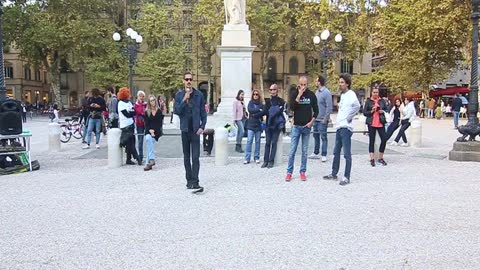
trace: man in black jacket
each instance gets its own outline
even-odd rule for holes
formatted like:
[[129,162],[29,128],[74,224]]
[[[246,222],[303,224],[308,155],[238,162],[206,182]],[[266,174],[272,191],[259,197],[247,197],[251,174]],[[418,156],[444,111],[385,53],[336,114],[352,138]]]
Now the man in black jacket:
[[459,118],[460,110],[462,106],[462,101],[458,92],[453,100],[452,104],[452,108],[454,119],[454,128],[457,129],[458,127]]
[[289,106],[294,115],[294,122],[291,133],[291,145],[287,170],[286,181],[290,181],[291,180],[294,167],[294,161],[297,148],[301,136],[302,139],[302,149],[300,173],[300,177],[302,181],[306,181],[307,154],[310,135],[313,124],[319,112],[316,95],[312,91],[308,89],[307,77],[303,76],[299,80],[299,85],[296,90],[290,92],[293,94],[290,97]]
[[278,97],[278,88],[277,84],[272,84],[269,89],[270,95],[270,100],[266,102],[265,110],[267,117],[267,126],[265,131],[266,135],[265,151],[264,156],[264,162],[260,168],[272,168],[274,165],[274,161],[277,148],[277,142],[281,131],[285,125],[285,119],[283,113],[285,110],[285,102],[282,98]]

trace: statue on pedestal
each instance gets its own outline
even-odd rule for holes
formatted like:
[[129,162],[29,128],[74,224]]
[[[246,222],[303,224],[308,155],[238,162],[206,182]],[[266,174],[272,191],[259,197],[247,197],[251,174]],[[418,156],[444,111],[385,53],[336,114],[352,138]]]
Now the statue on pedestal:
[[232,25],[246,24],[245,16],[246,4],[246,0],[224,0],[225,9],[226,21],[227,24]]

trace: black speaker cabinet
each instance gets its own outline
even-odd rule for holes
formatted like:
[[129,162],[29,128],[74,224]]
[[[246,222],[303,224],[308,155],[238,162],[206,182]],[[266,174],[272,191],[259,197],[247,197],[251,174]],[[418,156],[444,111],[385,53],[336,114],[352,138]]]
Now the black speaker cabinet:
[[7,99],[9,100],[0,101],[0,135],[16,135],[22,133],[22,119],[21,115],[22,109],[21,104],[18,100]]

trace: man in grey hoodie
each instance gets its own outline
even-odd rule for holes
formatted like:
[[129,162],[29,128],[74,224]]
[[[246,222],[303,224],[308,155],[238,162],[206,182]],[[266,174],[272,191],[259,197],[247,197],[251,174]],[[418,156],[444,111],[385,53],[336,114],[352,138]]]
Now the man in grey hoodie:
[[330,91],[325,85],[325,79],[323,76],[319,75],[316,82],[318,89],[315,94],[316,94],[317,101],[319,110],[319,113],[316,119],[313,127],[314,147],[314,153],[308,157],[311,159],[320,159],[320,139],[322,143],[321,154],[321,158],[322,162],[327,162],[327,145],[328,147],[327,130],[328,124],[330,120],[330,115],[332,111],[332,96]]

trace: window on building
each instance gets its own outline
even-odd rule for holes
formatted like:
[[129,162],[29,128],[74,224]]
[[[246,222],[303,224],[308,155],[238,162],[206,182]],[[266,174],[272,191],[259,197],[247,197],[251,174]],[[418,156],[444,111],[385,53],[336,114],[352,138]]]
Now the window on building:
[[211,60],[209,58],[205,57],[203,59],[202,57],[201,64],[201,69],[202,73],[208,74],[210,70]]
[[35,81],[41,81],[41,74],[39,69],[36,69],[35,72]]
[[346,73],[353,74],[353,61],[350,61],[346,59],[342,59],[341,62],[341,73]]
[[169,5],[173,5],[174,0],[163,0],[163,4],[166,5],[171,6]]
[[8,65],[4,67],[4,70],[5,78],[13,78],[13,68],[12,66],[8,66]]
[[277,62],[275,57],[271,57],[268,59],[267,68],[267,81],[273,82],[276,81],[277,66]]
[[172,38],[170,36],[166,35],[165,37],[164,35],[164,47],[167,48],[171,46],[172,42]]
[[292,74],[298,74],[298,61],[297,57],[294,56],[290,58],[289,63],[289,73]]
[[192,22],[192,12],[188,10],[184,10],[182,14],[182,20],[184,29],[185,28],[191,28]]
[[293,36],[290,40],[290,49],[292,50],[296,50],[297,48],[297,39],[294,37]]
[[185,52],[189,53],[192,52],[192,35],[185,35],[183,38],[184,48],[185,46]]
[[306,70],[309,71],[313,71],[318,64],[318,59],[317,59],[313,57],[309,57],[307,61],[306,62]]
[[173,24],[174,20],[174,15],[172,10],[169,10],[168,13],[168,24],[171,25]]
[[68,89],[68,73],[61,73],[60,78],[60,85],[61,89]]
[[44,71],[43,76],[43,82],[46,83],[47,83],[47,77],[48,79],[47,73],[48,72]]
[[193,63],[192,59],[191,59],[187,57],[185,60],[185,61],[184,67],[185,71],[189,71],[192,70],[193,64]]
[[31,80],[31,71],[30,66],[25,66],[24,69],[24,79],[27,80]]

